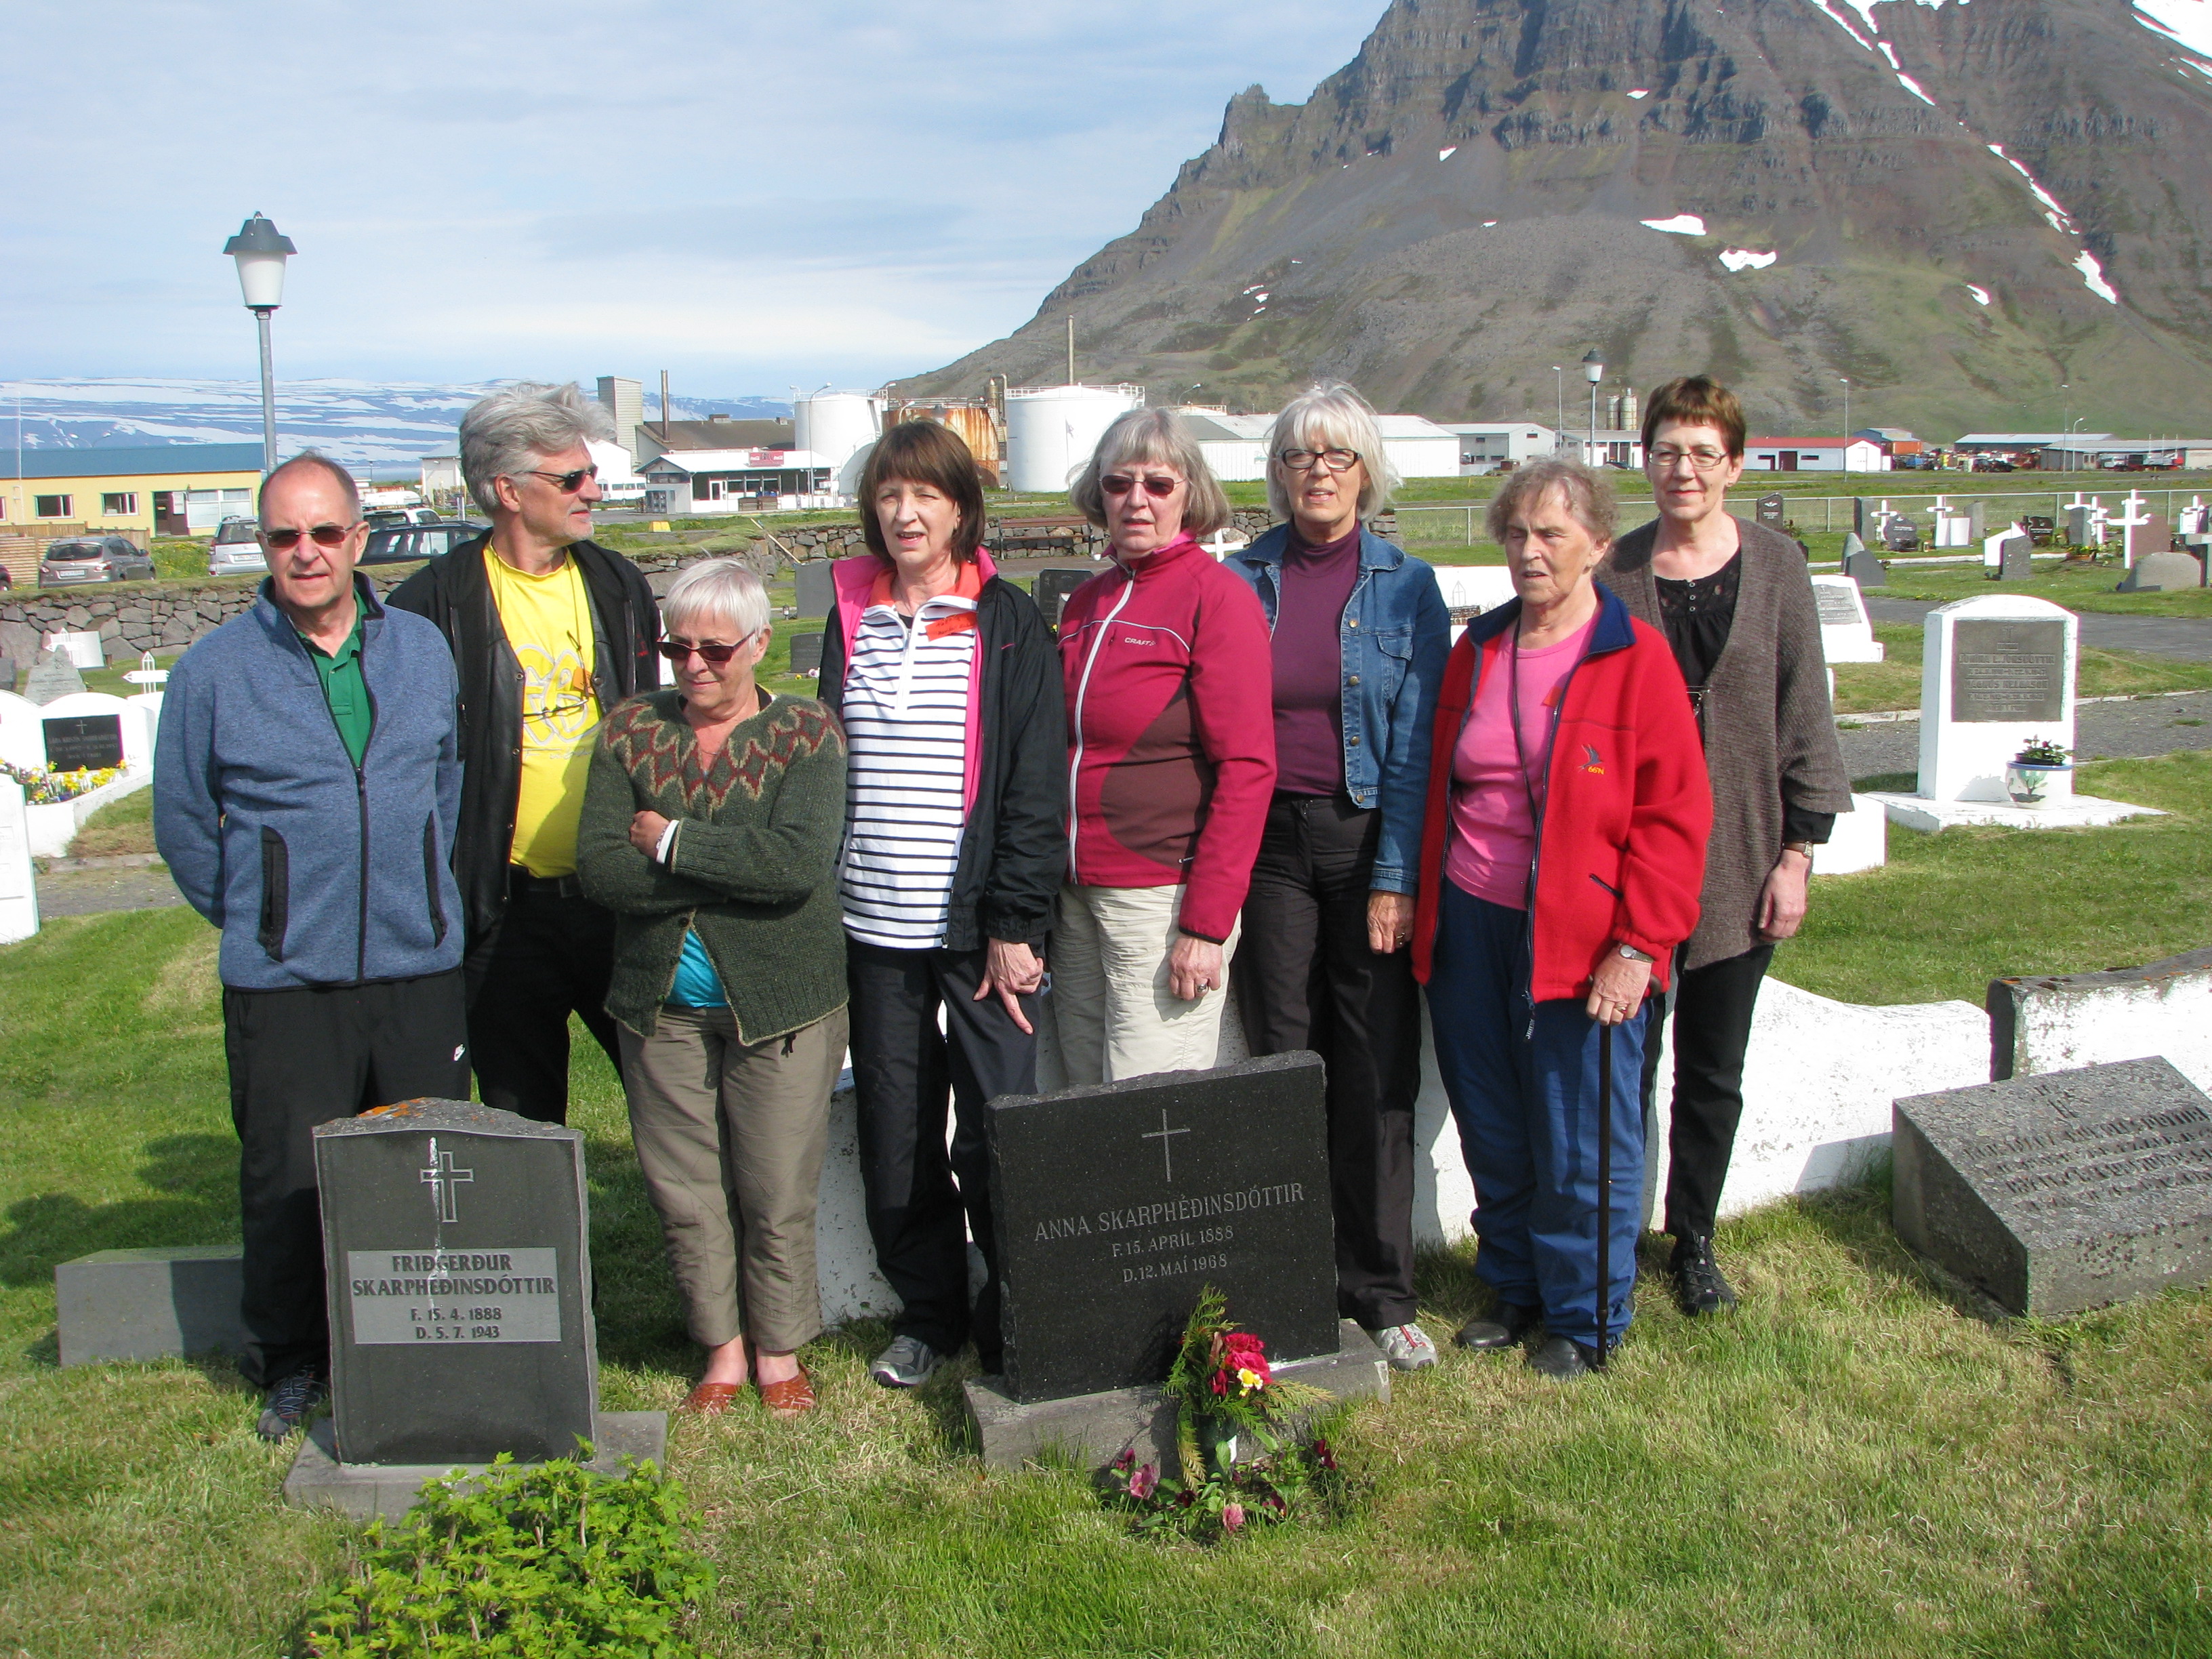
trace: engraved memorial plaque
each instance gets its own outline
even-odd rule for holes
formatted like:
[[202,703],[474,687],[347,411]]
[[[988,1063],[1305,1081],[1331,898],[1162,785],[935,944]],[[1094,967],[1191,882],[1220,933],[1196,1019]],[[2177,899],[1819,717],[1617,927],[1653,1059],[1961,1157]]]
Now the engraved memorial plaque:
[[467,1103],[423,1099],[318,1126],[314,1132],[329,1295],[333,1413],[337,1458],[346,1464],[482,1463],[505,1451],[524,1462],[570,1456],[595,1433],[596,1334],[590,1311],[588,1233],[580,1133]]
[[2039,1074],[1901,1099],[1894,1103],[1894,1221],[1901,1237],[2016,1314],[2050,1317],[2212,1279],[2212,1103],[2163,1057]]
[[801,618],[827,617],[835,601],[834,560],[822,559],[800,562],[794,566],[795,609]]
[[1763,495],[1756,500],[1756,521],[1761,526],[1779,530],[1786,521],[1786,499],[1778,492]]
[[791,635],[790,672],[793,674],[819,674],[823,660],[824,635],[820,631]]
[[1835,583],[1815,583],[1814,588],[1819,622],[1823,626],[1858,626],[1866,623],[1866,617],[1852,590]]
[[101,769],[122,766],[125,756],[120,717],[113,714],[48,718],[42,721],[48,767],[57,770]]
[[1209,1283],[1226,1295],[1230,1318],[1265,1339],[1271,1358],[1291,1359],[1336,1352],[1340,1340],[1322,1061],[1302,1052],[1202,1072],[1174,1072],[1042,1096],[1000,1097],[990,1103],[992,1191],[1003,1279],[1006,1385],[1013,1399],[1024,1403],[1162,1381],[1200,1291]]
[[1050,568],[1038,572],[1033,581],[1032,595],[1048,627],[1057,630],[1067,598],[1098,573],[1095,568]]
[[2064,713],[2065,625],[2062,620],[1960,620],[1952,626],[1951,719],[1959,723],[2058,721]]

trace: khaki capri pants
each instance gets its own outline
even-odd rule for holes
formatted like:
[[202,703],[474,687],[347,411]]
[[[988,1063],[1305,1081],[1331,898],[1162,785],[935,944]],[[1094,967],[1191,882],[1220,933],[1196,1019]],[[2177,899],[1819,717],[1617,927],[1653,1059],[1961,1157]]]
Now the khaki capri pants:
[[790,1353],[822,1331],[817,1270],[816,1218],[830,1100],[848,1038],[844,1009],[795,1031],[750,1045],[740,1042],[728,1009],[660,1009],[652,1037],[621,1027],[623,1070],[634,1140],[650,1198],[661,1218],[671,1267],[685,1304],[687,1329],[696,1341],[712,1349],[747,1334],[759,1352]]
[[1126,888],[1063,884],[1060,921],[1051,945],[1052,999],[1066,1082],[1070,1086],[1105,1083],[1177,1069],[1210,1069],[1216,1064],[1228,974],[1241,934],[1241,919],[1224,945],[1222,984],[1188,1002],[1176,997],[1170,988],[1168,960],[1180,935],[1176,924],[1185,890],[1182,885]]

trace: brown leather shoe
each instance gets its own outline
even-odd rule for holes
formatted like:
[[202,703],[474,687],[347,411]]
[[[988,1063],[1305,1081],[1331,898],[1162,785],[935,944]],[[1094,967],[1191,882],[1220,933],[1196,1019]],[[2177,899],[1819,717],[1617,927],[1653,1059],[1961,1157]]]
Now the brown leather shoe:
[[787,1420],[815,1408],[817,1403],[810,1375],[802,1368],[797,1376],[781,1382],[760,1383],[759,1390],[763,1402],[775,1416]]
[[743,1395],[745,1385],[742,1383],[701,1382],[690,1393],[680,1409],[707,1416],[720,1415]]

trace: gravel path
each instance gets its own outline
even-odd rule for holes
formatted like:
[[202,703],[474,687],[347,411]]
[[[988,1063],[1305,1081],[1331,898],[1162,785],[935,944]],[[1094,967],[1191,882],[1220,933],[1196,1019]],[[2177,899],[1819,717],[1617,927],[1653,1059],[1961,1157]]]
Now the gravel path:
[[[2108,649],[2124,649],[2195,661],[2212,661],[2212,618],[2189,618],[2080,612],[2079,640],[2085,645]],[[1866,602],[1870,620],[1890,623],[1916,623],[1936,605],[1935,602],[1868,596]]]
[[[2178,750],[2212,749],[2212,691],[2078,704],[2076,716],[2076,746],[2081,760],[2147,757]],[[1855,781],[1883,775],[1917,773],[1921,724],[1916,720],[1875,724],[1838,732],[1846,769]]]
[[41,918],[169,907],[185,902],[165,867],[155,866],[132,868],[65,871],[39,875],[36,888]]

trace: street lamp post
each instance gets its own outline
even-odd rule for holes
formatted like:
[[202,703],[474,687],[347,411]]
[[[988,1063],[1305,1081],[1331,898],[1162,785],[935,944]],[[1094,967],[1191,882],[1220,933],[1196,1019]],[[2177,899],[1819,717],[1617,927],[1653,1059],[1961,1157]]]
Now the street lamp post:
[[1594,347],[1582,361],[1586,379],[1589,386],[1589,450],[1596,450],[1596,397],[1605,370],[1601,352]]
[[1847,377],[1838,377],[1843,388],[1844,408],[1842,470],[1848,471],[1850,468],[1850,459],[1852,429],[1850,416],[1850,382]]
[[281,303],[286,258],[297,251],[289,238],[282,235],[267,218],[258,212],[242,223],[240,232],[228,240],[223,252],[234,258],[244,303],[257,317],[259,345],[264,452],[264,477],[277,464],[270,317]]
[[1554,455],[1564,448],[1564,414],[1563,367],[1555,365],[1553,368],[1555,375],[1555,398],[1556,402]]

